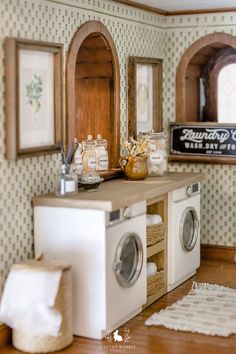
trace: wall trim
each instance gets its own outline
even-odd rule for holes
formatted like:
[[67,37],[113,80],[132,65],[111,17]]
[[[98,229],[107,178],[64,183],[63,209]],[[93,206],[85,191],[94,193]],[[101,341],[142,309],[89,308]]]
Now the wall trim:
[[145,10],[151,12],[162,15],[167,15],[168,12],[164,10],[147,5],[141,4],[134,1],[128,0],[112,0],[115,2],[130,6],[137,8],[141,10]]
[[236,263],[236,247],[213,245],[202,244],[201,247],[201,259],[208,260],[221,261],[225,262]]
[[191,15],[206,14],[217,13],[232,12],[236,11],[236,7],[218,8],[213,9],[209,8],[205,9],[187,10],[173,11],[167,11],[147,5],[141,4],[131,0],[112,0],[115,2],[130,6],[137,8],[141,10],[144,10],[158,14],[166,16],[172,16]]
[[11,329],[7,326],[4,324],[0,324],[0,348],[5,346],[9,344],[10,344],[11,340]]
[[217,13],[232,12],[236,11],[236,7],[232,7],[230,8],[224,8],[206,9],[190,10],[174,11],[170,11],[165,14],[167,16],[173,16],[190,15],[207,14]]

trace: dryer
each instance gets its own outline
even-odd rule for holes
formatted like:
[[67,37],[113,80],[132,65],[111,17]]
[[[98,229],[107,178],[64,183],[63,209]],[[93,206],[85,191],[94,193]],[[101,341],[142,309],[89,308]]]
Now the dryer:
[[110,212],[100,210],[47,207],[37,206],[34,211],[35,229],[35,254],[42,252],[46,259],[50,258],[63,260],[72,265],[72,269],[74,288],[74,334],[96,339],[100,339],[139,313],[147,299],[146,270],[146,202],[141,202]]
[[186,187],[178,189],[169,193],[168,196],[168,291],[173,289],[196,273],[196,269],[200,266],[200,183],[196,183]]

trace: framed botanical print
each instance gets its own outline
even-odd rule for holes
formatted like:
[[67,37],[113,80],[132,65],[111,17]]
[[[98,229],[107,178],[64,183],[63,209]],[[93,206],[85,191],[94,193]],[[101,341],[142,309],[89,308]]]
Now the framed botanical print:
[[7,138],[7,159],[12,160],[22,157],[49,153],[58,152],[62,134],[62,45],[59,44],[31,41],[13,38],[7,38],[5,43],[6,73],[6,116]]

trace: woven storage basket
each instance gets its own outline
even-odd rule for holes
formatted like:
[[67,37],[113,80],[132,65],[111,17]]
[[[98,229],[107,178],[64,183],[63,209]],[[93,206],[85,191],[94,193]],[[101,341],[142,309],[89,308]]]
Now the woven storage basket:
[[147,278],[147,296],[149,296],[155,294],[156,292],[164,287],[165,287],[165,270],[159,270],[155,275],[148,277]]
[[71,344],[73,340],[72,321],[72,282],[70,266],[56,262],[44,263],[46,262],[33,260],[12,266],[15,268],[35,272],[38,270],[45,271],[62,270],[62,275],[55,303],[54,308],[62,314],[62,322],[58,337],[44,335],[40,336],[33,334],[22,329],[14,329],[12,335],[13,345],[18,349],[30,353],[47,353],[60,350]]
[[147,246],[149,246],[163,239],[164,239],[165,235],[164,230],[164,224],[162,223],[158,223],[160,224],[155,224],[147,226]]

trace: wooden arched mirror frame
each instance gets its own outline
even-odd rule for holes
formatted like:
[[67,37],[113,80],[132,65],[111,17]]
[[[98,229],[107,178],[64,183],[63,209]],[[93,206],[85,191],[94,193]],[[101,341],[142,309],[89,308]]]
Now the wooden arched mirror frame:
[[[182,57],[177,68],[176,79],[176,123],[171,124],[170,129],[170,155],[169,159],[172,161],[184,161],[212,163],[221,163],[236,164],[236,144],[235,140],[236,132],[236,123],[232,123],[227,121],[219,123],[218,113],[218,76],[221,68],[231,63],[236,63],[236,37],[223,33],[214,33],[205,36],[199,39],[188,48]],[[225,138],[219,137],[221,133],[225,133]]]
[[[177,68],[176,79],[176,122],[198,122],[199,112],[199,78],[203,75],[203,70],[210,67],[213,68],[215,64],[219,66],[219,56],[222,55],[222,51],[235,50],[236,52],[236,37],[223,33],[213,33],[205,36],[199,39],[188,48],[182,57]],[[214,121],[210,118],[204,121]]]
[[120,83],[119,62],[117,52],[112,38],[106,27],[100,21],[89,21],[80,27],[73,37],[69,48],[67,60],[66,92],[67,110],[67,142],[71,141],[76,137],[80,142],[87,137],[88,134],[92,134],[95,139],[98,133],[108,141],[109,161],[109,168],[113,169],[118,167],[118,163],[120,152]]

